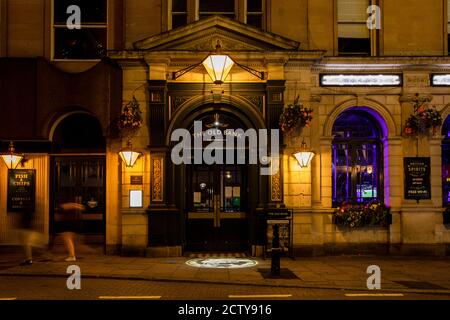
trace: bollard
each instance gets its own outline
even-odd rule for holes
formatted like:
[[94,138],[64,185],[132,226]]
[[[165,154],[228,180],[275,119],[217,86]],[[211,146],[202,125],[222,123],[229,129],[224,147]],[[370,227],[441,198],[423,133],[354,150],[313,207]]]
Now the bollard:
[[279,226],[280,225],[276,224],[273,227],[273,232],[272,249],[271,270],[271,274],[274,275],[279,275],[280,273],[280,258],[281,252],[279,234]]

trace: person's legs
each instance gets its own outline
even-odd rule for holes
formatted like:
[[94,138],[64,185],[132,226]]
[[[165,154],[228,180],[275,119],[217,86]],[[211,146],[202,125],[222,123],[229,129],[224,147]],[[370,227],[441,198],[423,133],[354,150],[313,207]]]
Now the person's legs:
[[24,261],[21,265],[27,265],[32,264],[32,249],[31,238],[31,234],[32,233],[27,230],[21,230],[20,233],[20,238],[24,253]]
[[64,242],[68,252],[69,256],[67,260],[75,260],[75,254],[74,237],[74,233],[70,232],[67,232],[63,234],[63,236]]

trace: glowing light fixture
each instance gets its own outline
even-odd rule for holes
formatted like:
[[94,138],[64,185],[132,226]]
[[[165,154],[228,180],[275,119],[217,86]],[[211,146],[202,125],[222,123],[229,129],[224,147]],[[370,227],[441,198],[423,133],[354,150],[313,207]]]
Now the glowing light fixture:
[[247,66],[241,64],[232,59],[230,56],[222,53],[222,47],[219,39],[216,45],[215,53],[209,54],[205,59],[200,62],[175,72],[173,72],[172,77],[173,80],[176,80],[189,72],[193,70],[201,65],[203,65],[212,80],[216,85],[220,85],[225,81],[234,65],[239,67],[253,75],[258,78],[262,80],[266,79],[265,73],[253,69]]
[[315,155],[315,153],[308,149],[306,142],[303,139],[299,152],[293,154],[294,158],[295,157],[299,164],[301,168],[305,168],[308,167],[311,161]]
[[140,155],[141,157],[141,153],[134,151],[133,150],[131,140],[129,140],[127,144],[127,147],[120,151],[119,154],[123,161],[126,165],[126,167],[133,167],[139,157]]
[[4,153],[0,155],[8,168],[9,169],[16,169],[19,163],[23,160],[24,156],[20,154],[15,153],[15,149],[12,140],[9,145],[9,148],[8,153]]
[[211,78],[215,84],[222,84],[226,79],[235,63],[228,55],[224,55],[221,51],[221,47],[220,43],[217,43],[216,48],[216,52],[208,56],[202,63]]

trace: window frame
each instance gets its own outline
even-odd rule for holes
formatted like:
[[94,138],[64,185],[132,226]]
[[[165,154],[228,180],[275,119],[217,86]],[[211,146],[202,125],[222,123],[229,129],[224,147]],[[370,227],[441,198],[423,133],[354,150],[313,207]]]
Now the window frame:
[[[351,203],[363,204],[357,202],[357,184],[358,180],[357,161],[357,155],[356,150],[363,145],[371,145],[376,147],[376,158],[375,162],[377,169],[377,196],[370,201],[378,201],[383,202],[385,197],[384,174],[384,147],[383,140],[381,136],[382,131],[376,119],[374,119],[368,114],[369,119],[378,131],[379,137],[375,138],[357,137],[343,138],[334,136],[331,145],[331,166],[331,189],[332,207],[334,208],[340,205],[335,199],[335,171],[338,171],[333,167],[337,167],[333,157],[335,145],[346,145],[351,152],[350,158],[351,164],[346,170],[351,172],[351,182],[352,186],[351,191]],[[351,109],[346,111],[351,112]]]
[[[376,29],[370,30],[369,31],[370,53],[368,55],[352,54],[340,54],[339,49],[339,31],[338,8],[338,0],[334,0],[334,56],[339,57],[362,57],[366,56],[368,57],[381,55],[381,50],[382,44],[380,40],[382,36],[383,28],[382,26],[380,30]],[[369,0],[369,5],[378,5],[383,13],[383,0]],[[383,14],[381,14],[381,19],[380,24],[383,25]]]
[[[186,24],[196,21],[200,20],[199,1],[201,0],[184,0],[187,1],[187,19]],[[233,20],[243,23],[247,24],[247,0],[235,0],[235,11],[234,9],[235,19]],[[268,28],[268,19],[271,0],[262,0],[262,8],[263,12],[261,13],[262,17],[262,25],[261,30],[269,31]],[[165,31],[173,29],[172,21],[173,17],[172,8],[172,0],[168,0],[163,2],[168,6],[164,11],[167,12],[167,23],[164,23],[167,29]]]
[[[199,20],[200,20],[200,14],[216,15],[229,14],[232,12],[200,12],[200,1],[202,0],[196,0],[196,13],[195,11],[196,21]],[[234,20],[239,20],[239,1],[241,0],[233,0],[234,4],[234,16],[235,16]]]
[[448,31],[450,27],[450,15],[449,10],[450,0],[444,0],[443,6],[444,10],[443,11],[445,24],[444,22],[444,47],[443,45],[444,51],[444,56],[450,56],[450,35]]
[[261,16],[261,21],[262,21],[261,25],[261,29],[264,30],[266,30],[266,14],[267,10],[266,6],[267,4],[265,0],[260,0],[261,2],[261,12],[249,12],[248,9],[248,0],[244,0],[244,23],[248,24],[248,16],[250,15]]
[[[50,56],[52,61],[59,62],[97,62],[102,60],[100,59],[79,59],[81,58],[75,59],[65,59],[55,58],[55,50],[56,46],[55,41],[55,30],[58,28],[64,28],[68,27],[64,24],[55,23],[55,0],[51,0],[51,52]],[[90,23],[85,24],[81,21],[82,28],[99,29],[106,29],[106,37],[105,50],[108,50],[109,46],[109,21],[110,23],[109,15],[110,5],[108,0],[106,0],[106,20],[104,23],[88,24]]]

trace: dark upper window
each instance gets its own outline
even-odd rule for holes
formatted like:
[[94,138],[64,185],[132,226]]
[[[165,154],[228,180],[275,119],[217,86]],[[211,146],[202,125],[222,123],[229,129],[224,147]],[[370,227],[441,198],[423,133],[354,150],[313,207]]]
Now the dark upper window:
[[450,0],[447,0],[447,30],[448,48],[448,55],[450,55]]
[[369,114],[363,111],[349,110],[340,115],[335,122],[333,129],[333,134],[334,138],[332,148],[332,194],[333,206],[338,206],[344,202],[351,203],[367,203],[377,200],[382,200],[382,152],[380,134],[380,130],[376,120]]
[[172,28],[176,28],[184,25],[187,24],[188,20],[188,14],[187,1],[185,0],[172,0]]
[[442,180],[443,196],[443,206],[448,207],[450,206],[450,117],[449,115],[443,125],[442,134],[444,138],[442,145],[442,174],[443,182]]
[[[99,59],[105,54],[107,47],[107,0],[54,0],[54,14],[53,23],[54,33],[53,37],[54,41],[54,50],[53,55],[54,59]],[[69,29],[66,24],[68,19],[71,15],[67,13],[67,8],[72,5],[76,5],[80,7],[81,11],[81,29]]]
[[367,21],[368,17],[367,10],[371,2],[370,0],[337,0],[337,5],[338,11],[337,15],[338,31],[338,55],[371,55],[371,46],[370,31],[367,27]]
[[[173,29],[187,24],[187,23],[213,15],[220,15],[243,22],[258,28],[264,28],[264,14],[266,10],[265,0],[194,0],[192,3],[188,0],[167,0],[169,4],[170,16],[171,20],[168,24],[169,29]],[[238,8],[243,8],[244,12],[241,14]]]
[[262,28],[263,26],[263,0],[247,0],[246,5],[247,3],[247,13],[246,20],[247,24],[253,25],[254,26],[258,28]]
[[221,1],[213,0],[199,0],[199,19],[213,15],[222,15],[230,18],[235,20],[235,0],[219,0]]

